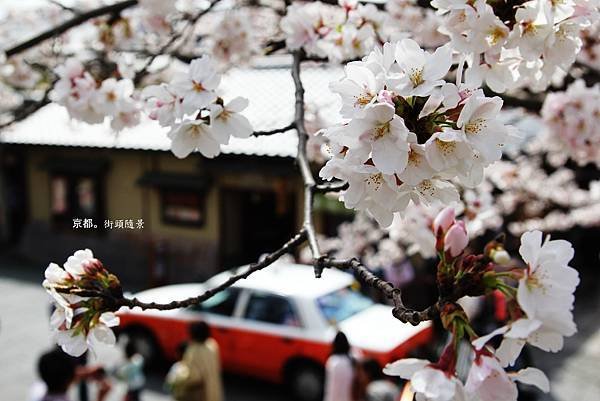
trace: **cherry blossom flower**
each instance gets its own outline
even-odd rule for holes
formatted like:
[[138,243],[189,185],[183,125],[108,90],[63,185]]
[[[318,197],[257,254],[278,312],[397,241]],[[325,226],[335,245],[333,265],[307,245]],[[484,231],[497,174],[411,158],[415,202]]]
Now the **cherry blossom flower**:
[[204,56],[193,60],[190,64],[188,72],[183,76],[178,76],[171,81],[170,86],[174,93],[183,99],[182,104],[184,112],[191,113],[206,107],[211,103],[216,100],[217,96],[215,90],[219,84],[221,78],[217,72],[215,63],[208,56]]
[[519,282],[517,297],[519,305],[529,318],[541,320],[545,328],[554,331],[564,336],[569,336],[575,333],[576,329],[572,314],[575,289],[579,282],[579,276],[577,271],[568,265],[574,254],[573,248],[568,241],[546,239],[542,244],[542,234],[539,230],[522,234],[519,252],[528,266],[523,277]]
[[547,240],[542,243],[542,234],[539,230],[523,233],[519,251],[527,266],[517,288],[517,300],[525,316],[495,330],[487,335],[476,339],[473,343],[476,348],[481,349],[493,336],[504,335],[503,341],[495,353],[504,367],[513,364],[527,342],[545,351],[558,352],[563,346],[563,337],[573,335],[576,331],[572,313],[574,298],[573,294],[579,282],[578,272],[567,265],[575,253],[570,243],[563,240]]
[[96,348],[102,343],[110,346],[115,345],[116,341],[115,335],[111,328],[119,325],[119,318],[112,313],[107,312],[100,315],[90,328],[87,333],[73,329],[65,330],[57,330],[54,332],[55,340],[65,353],[75,357],[81,356],[89,349],[93,351]]
[[384,369],[384,373],[391,376],[398,376],[406,380],[410,380],[412,391],[416,393],[416,399],[420,401],[448,401],[452,400],[459,401],[464,400],[463,387],[461,382],[455,377],[433,366],[429,361],[420,359],[410,358],[402,359],[387,365]]
[[217,156],[220,152],[220,145],[214,136],[210,126],[201,118],[196,120],[186,120],[174,126],[168,134],[168,136],[171,140],[171,150],[176,157],[181,158],[185,158],[192,152],[197,149],[203,156],[211,158]]
[[175,123],[176,120],[182,117],[183,113],[181,109],[181,98],[172,92],[167,84],[162,84],[160,85],[152,85],[147,87],[142,91],[141,96],[146,101],[146,105],[150,118],[158,121],[161,126],[169,126]]
[[338,131],[337,140],[343,144],[347,137],[350,142],[358,138],[359,146],[367,145],[367,153],[370,153],[374,166],[385,174],[401,173],[407,165],[409,148],[408,142],[416,142],[416,137],[408,131],[402,119],[395,115],[394,108],[386,104],[378,104],[369,107],[364,117],[359,119],[353,119],[345,128]]
[[510,375],[504,370],[497,359],[493,356],[481,355],[477,355],[470,369],[464,388],[468,399],[480,401],[516,401],[518,396],[518,392],[515,380],[519,381],[522,379],[524,383],[534,385],[546,392],[549,391],[549,387],[548,380],[542,372],[534,368],[528,368],[514,374]]
[[404,75],[395,89],[401,96],[425,96],[430,95],[434,88],[443,85],[444,81],[443,79],[448,72],[452,63],[452,52],[449,46],[444,46],[440,47],[432,54],[424,50],[414,41],[410,39],[404,39],[398,43],[396,48],[395,59]]
[[110,328],[119,325],[119,319],[113,312],[96,310],[98,303],[90,298],[80,296],[67,292],[66,288],[78,288],[82,289],[91,288],[97,289],[101,287],[109,288],[119,284],[113,276],[109,275],[99,261],[95,259],[91,250],[87,249],[77,251],[64,262],[64,269],[52,262],[46,269],[43,285],[52,298],[55,308],[50,320],[50,325],[55,340],[60,347],[67,353],[74,356],[80,356],[89,349],[93,351],[101,342],[113,346],[116,341],[115,336]]
[[436,172],[429,163],[426,157],[425,146],[413,143],[409,144],[410,149],[408,154],[408,158],[406,167],[402,173],[398,174],[400,181],[409,185],[416,185],[424,181],[424,180],[432,178]]
[[465,138],[473,147],[477,151],[481,158],[481,162],[487,165],[495,161],[499,160],[502,154],[502,147],[508,138],[508,132],[505,126],[498,121],[497,117],[503,102],[499,97],[488,98],[480,95],[480,93],[475,93],[467,99],[457,121],[457,125],[461,130]]
[[149,117],[158,121],[161,126],[167,126],[171,128],[167,135],[171,140],[171,150],[178,158],[184,158],[197,149],[203,156],[211,158],[217,156],[220,152],[220,145],[228,144],[231,137],[248,138],[254,131],[249,122],[240,112],[246,108],[248,103],[247,99],[238,97],[225,104],[221,98],[217,96],[216,91],[220,78],[215,68],[215,64],[208,56],[204,56],[191,62],[189,72],[178,77],[169,84],[152,85],[147,87],[142,91],[141,96],[149,113]]
[[228,144],[230,136],[242,138],[246,138],[252,135],[253,129],[246,117],[239,113],[247,107],[248,103],[246,98],[236,97],[224,106],[217,104],[210,105],[210,126],[213,137],[223,144]]
[[110,78],[103,81],[101,85],[95,93],[92,102],[94,108],[100,113],[106,115],[116,115],[122,103],[133,94],[134,86],[132,81],[128,79],[117,80],[114,78]]
[[358,117],[364,114],[365,107],[375,102],[379,93],[383,88],[383,84],[375,76],[371,69],[356,63],[349,63],[345,70],[345,77],[339,81],[330,83],[330,89],[339,94],[342,100],[342,107],[340,111],[343,117],[347,118]]

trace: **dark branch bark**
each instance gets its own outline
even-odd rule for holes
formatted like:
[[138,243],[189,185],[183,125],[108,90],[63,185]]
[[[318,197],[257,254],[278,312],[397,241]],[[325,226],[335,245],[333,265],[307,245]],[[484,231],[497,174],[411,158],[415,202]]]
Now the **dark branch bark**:
[[41,43],[46,40],[57,36],[91,19],[102,16],[106,14],[115,14],[138,4],[138,0],[127,0],[110,5],[97,8],[77,15],[61,24],[46,31],[26,41],[12,47],[6,50],[6,56],[9,57],[18,54]]
[[316,185],[307,155],[307,149],[308,134],[305,127],[304,90],[300,75],[301,65],[304,55],[304,50],[298,50],[293,52],[293,60],[291,72],[295,87],[295,118],[294,122],[298,135],[298,144],[296,160],[298,164],[304,184],[304,213],[303,226],[306,231],[308,241],[312,256],[315,261],[315,274],[317,278],[321,276],[322,268],[318,262],[322,257],[317,240],[313,222],[313,208],[314,192]]
[[168,310],[180,308],[185,308],[205,301],[220,292],[230,287],[236,282],[249,276],[253,273],[263,269],[272,264],[285,254],[291,252],[306,240],[307,231],[304,228],[280,248],[264,257],[260,262],[251,264],[241,273],[233,275],[220,285],[210,289],[198,296],[179,301],[175,301],[163,304],[154,302],[145,303],[135,298],[123,298],[116,301],[116,307],[126,306],[131,308],[138,307],[142,309],[147,309]]
[[263,131],[256,131],[252,134],[255,136],[260,136],[271,135],[288,131],[296,128],[296,126],[294,122],[293,122],[288,125],[284,127],[271,130]]
[[349,184],[347,182],[341,181],[337,181],[333,182],[328,182],[321,184],[320,184],[315,187],[315,191],[316,193],[320,193],[337,192],[342,191],[348,188]]
[[439,302],[421,311],[417,311],[406,307],[403,303],[401,290],[395,287],[390,283],[376,276],[357,259],[342,260],[328,259],[323,259],[321,263],[323,267],[331,267],[343,270],[352,270],[362,282],[382,292],[388,299],[392,300],[394,304],[394,308],[392,312],[393,316],[405,323],[416,325],[421,322],[431,320],[438,315],[440,307]]
[[45,92],[43,97],[39,100],[27,100],[25,101],[15,109],[14,109],[9,113],[12,114],[12,119],[0,125],[0,131],[5,128],[17,122],[21,121],[25,119],[39,110],[43,107],[50,103],[49,94],[52,88],[52,84]]

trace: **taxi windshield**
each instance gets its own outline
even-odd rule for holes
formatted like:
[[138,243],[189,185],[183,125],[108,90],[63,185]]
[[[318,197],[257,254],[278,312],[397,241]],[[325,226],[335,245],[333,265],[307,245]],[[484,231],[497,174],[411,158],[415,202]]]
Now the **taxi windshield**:
[[317,303],[325,318],[331,323],[339,322],[349,318],[370,307],[374,302],[367,297],[349,287],[346,287],[318,298]]

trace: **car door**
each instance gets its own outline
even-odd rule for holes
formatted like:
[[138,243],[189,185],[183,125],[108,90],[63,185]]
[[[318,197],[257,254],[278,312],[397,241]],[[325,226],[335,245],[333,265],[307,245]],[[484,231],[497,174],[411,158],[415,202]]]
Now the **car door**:
[[238,325],[239,318],[237,318],[241,291],[239,288],[231,287],[216,294],[206,301],[198,305],[194,305],[187,310],[186,314],[190,320],[203,320],[211,327],[211,335],[217,342],[220,348],[221,362],[224,369],[230,370],[231,365],[235,364],[236,349],[235,344],[237,334],[236,329]]
[[296,306],[292,300],[285,297],[269,293],[249,290],[242,302],[241,319],[239,323],[240,332],[236,342],[237,353],[236,357],[237,371],[246,374],[251,375],[278,382],[282,379],[281,373],[285,362],[291,357],[296,356],[301,352],[304,329]]

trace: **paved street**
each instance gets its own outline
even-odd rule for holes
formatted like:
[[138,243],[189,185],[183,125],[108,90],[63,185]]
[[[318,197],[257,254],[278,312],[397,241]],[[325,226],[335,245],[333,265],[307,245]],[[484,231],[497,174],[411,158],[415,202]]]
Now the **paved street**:
[[[38,356],[43,352],[53,346],[48,328],[49,298],[40,285],[43,269],[37,273],[25,264],[17,263],[0,258],[0,386],[2,390],[0,401],[30,401],[29,394],[37,376],[35,368]],[[281,389],[274,385],[240,377],[225,376],[226,401],[279,401],[287,399]],[[158,374],[149,378],[148,389],[143,395],[142,401],[166,401],[171,399],[162,388],[163,380]],[[98,362],[109,368],[116,364],[121,356],[119,352],[112,348],[106,348],[98,351]],[[125,387],[115,382],[111,395],[107,401],[122,401]]]
[[[0,257],[0,384],[2,401],[12,401],[29,400],[28,392],[36,379],[35,366],[37,358],[42,352],[52,346],[50,339],[47,323],[49,305],[47,296],[39,284],[43,269],[38,272],[24,264]],[[552,389],[551,394],[541,397],[540,401],[569,401],[575,398],[579,401],[598,401],[600,392],[600,320],[597,319],[600,306],[600,297],[596,299],[588,299],[576,306],[576,315],[579,331],[575,336],[566,340],[564,351],[558,354],[550,354],[534,351],[533,355],[534,363],[548,373],[551,379]],[[287,399],[282,390],[276,386],[244,378],[227,376],[225,380],[226,397],[228,401],[278,401]],[[162,389],[162,378],[157,375],[150,377],[149,386],[143,397],[143,401],[165,401],[170,399]],[[114,366],[120,357],[119,352],[112,349],[103,349],[99,351],[98,360],[105,366]],[[124,390],[121,385],[116,383],[109,401],[120,401]]]

